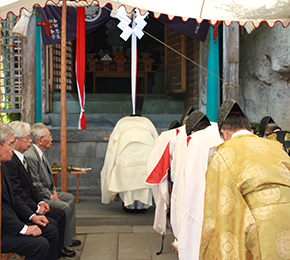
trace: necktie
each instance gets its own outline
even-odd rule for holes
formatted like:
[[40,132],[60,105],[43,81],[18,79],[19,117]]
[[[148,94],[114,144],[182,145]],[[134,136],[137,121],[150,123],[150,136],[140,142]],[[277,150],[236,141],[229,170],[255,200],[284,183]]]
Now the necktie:
[[49,168],[50,167],[47,161],[43,155],[42,157],[43,163],[46,168],[48,172],[49,173],[50,173]]
[[26,157],[24,156],[23,160],[23,164],[27,172],[27,170],[28,169]]
[[3,170],[1,165],[1,177],[2,183],[5,187],[7,191],[7,187],[6,180],[5,181]]
[[42,156],[43,163],[46,167],[47,166],[44,156]]

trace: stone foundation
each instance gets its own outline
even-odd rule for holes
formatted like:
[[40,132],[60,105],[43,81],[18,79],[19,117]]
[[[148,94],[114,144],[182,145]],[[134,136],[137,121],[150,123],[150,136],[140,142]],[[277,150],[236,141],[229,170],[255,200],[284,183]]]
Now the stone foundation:
[[[76,167],[86,167],[93,168],[92,170],[88,171],[86,175],[80,175],[79,180],[80,197],[101,197],[101,190],[100,173],[103,166],[105,156],[109,137],[115,125],[119,119],[125,116],[120,114],[110,115],[100,114],[102,115],[87,115],[88,122],[90,122],[95,129],[84,130],[79,130],[71,125],[77,125],[79,114],[67,114],[67,121],[68,126],[67,133],[67,159],[68,165],[72,165]],[[60,135],[61,131],[60,126],[60,114],[46,114],[46,123],[51,123],[48,126],[52,134],[53,140],[52,148],[46,151],[50,163],[60,165]],[[175,120],[180,120],[181,114],[170,114],[166,115],[143,115],[151,120],[159,133],[162,131],[167,130],[171,122]],[[67,183],[68,191],[76,195],[76,186],[77,180],[75,175],[67,174]],[[58,186],[60,189],[61,183],[61,176],[58,175]]]

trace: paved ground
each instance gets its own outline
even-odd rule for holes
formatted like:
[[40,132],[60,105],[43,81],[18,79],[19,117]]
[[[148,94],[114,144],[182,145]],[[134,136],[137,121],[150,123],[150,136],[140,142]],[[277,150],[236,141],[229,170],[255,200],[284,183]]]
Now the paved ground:
[[[155,255],[161,249],[161,235],[154,231],[152,227],[154,216],[154,207],[150,208],[145,214],[130,214],[123,211],[121,202],[112,202],[107,205],[102,205],[98,199],[88,199],[80,198],[80,202],[76,205],[77,225],[77,238],[83,242],[81,246],[75,248],[77,255],[73,258],[66,258],[65,260],[71,259],[72,260],[177,260],[178,256],[172,249],[170,244],[173,240],[172,234],[165,237],[163,252],[159,255]],[[19,259],[16,255],[13,259]],[[64,258],[59,259],[64,260]]]
[[82,227],[78,227],[77,232],[79,235],[84,234],[85,238],[85,242],[81,251],[80,258],[75,258],[75,260],[153,260],[177,260],[178,258],[174,251],[172,251],[170,244],[173,240],[172,236],[167,236],[164,241],[164,246],[162,254],[156,256],[156,252],[160,251],[161,245],[161,236],[152,229],[152,226],[95,226],[91,227],[86,226]]
[[76,204],[76,208],[77,226],[96,226],[127,225],[131,226],[140,225],[153,225],[155,211],[154,207],[149,208],[148,211],[143,214],[131,214],[127,213],[122,210],[122,201],[114,201],[109,204],[101,204],[99,199],[84,199],[80,198],[80,203]]

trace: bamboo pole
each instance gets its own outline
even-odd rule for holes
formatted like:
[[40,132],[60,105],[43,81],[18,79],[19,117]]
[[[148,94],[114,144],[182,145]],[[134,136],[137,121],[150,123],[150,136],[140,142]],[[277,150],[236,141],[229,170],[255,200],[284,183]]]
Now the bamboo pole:
[[60,144],[61,172],[61,191],[63,192],[67,192],[67,124],[66,111],[67,113],[66,106],[66,25],[67,9],[66,0],[63,0],[62,11],[61,37],[61,140]]

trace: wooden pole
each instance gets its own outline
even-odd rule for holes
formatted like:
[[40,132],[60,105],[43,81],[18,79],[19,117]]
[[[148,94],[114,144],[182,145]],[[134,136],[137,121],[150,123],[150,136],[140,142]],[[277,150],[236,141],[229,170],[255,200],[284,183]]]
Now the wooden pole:
[[66,0],[63,0],[62,11],[61,37],[61,140],[60,144],[61,172],[61,191],[63,192],[67,192],[67,120],[66,115],[67,111],[66,106],[66,25],[67,9]]
[[[2,183],[1,181],[0,184],[0,258],[1,256],[1,239],[2,223],[2,185],[1,187]],[[1,80],[2,76],[1,72],[1,68],[2,66],[1,61],[2,59],[1,54],[2,56],[1,49],[2,49],[1,44],[1,36],[2,32],[1,31],[2,27],[1,24],[1,20],[0,23],[0,105],[2,101]],[[2,174],[1,172],[1,168],[2,166],[0,161],[0,174]],[[0,107],[0,113],[1,111],[1,105]]]
[[32,125],[36,122],[36,62],[36,15],[32,14],[29,20],[27,31],[27,37],[21,37],[22,57],[22,102],[21,117],[21,121],[26,122]]
[[239,26],[238,22],[232,22],[230,26],[223,25],[223,81],[229,83],[229,85],[224,86],[223,91],[223,99],[224,101],[229,98],[231,98],[238,101],[239,95]]

